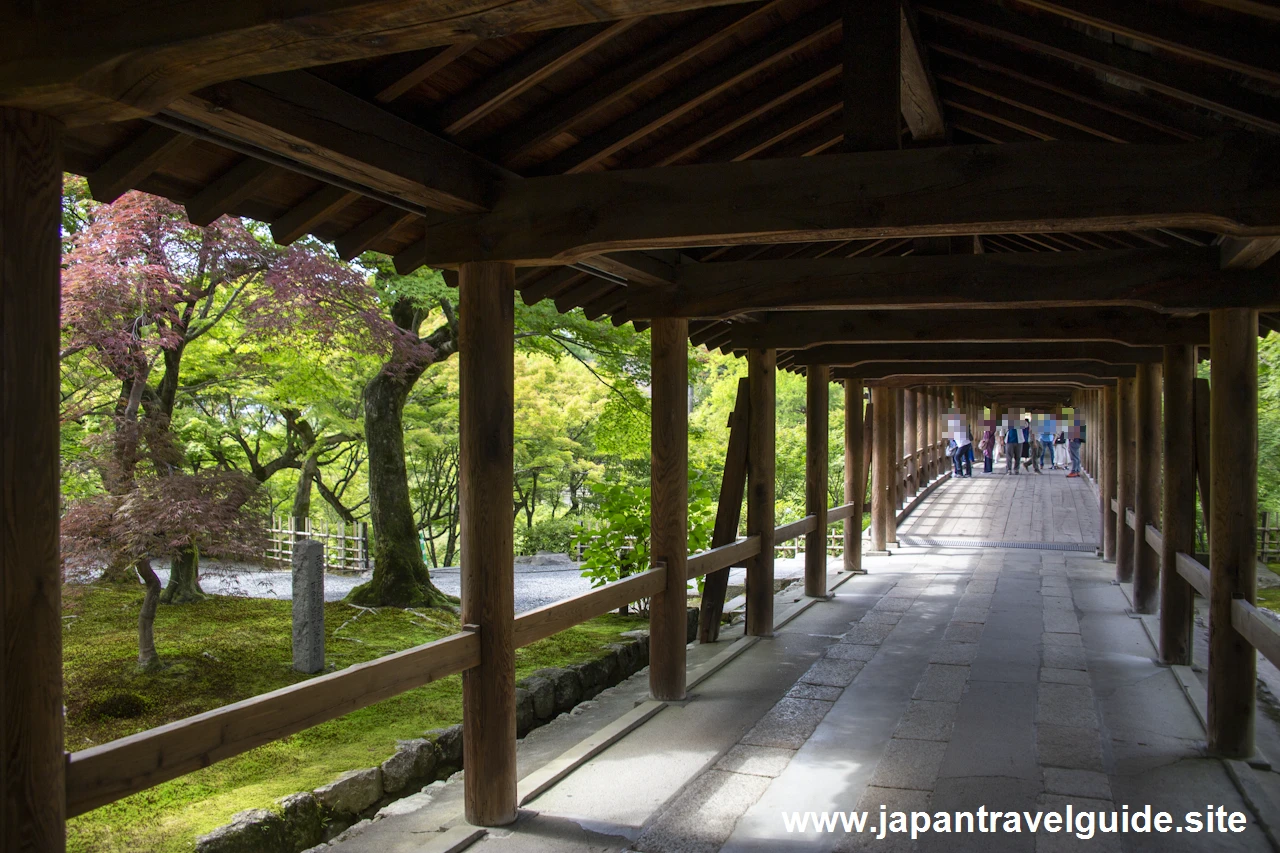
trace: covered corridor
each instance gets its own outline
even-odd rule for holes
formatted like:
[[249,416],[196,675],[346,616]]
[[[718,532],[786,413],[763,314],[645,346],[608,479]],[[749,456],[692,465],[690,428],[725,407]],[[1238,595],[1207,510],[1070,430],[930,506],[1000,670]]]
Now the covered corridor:
[[[1076,849],[1154,851],[1272,849],[1261,826],[1280,787],[1275,773],[1208,756],[1204,729],[1184,688],[1203,691],[1192,669],[1162,666],[1143,623],[1131,615],[1127,588],[1113,583],[1114,569],[1091,552],[1010,547],[904,547],[889,556],[864,558],[866,576],[843,573],[838,559],[829,565],[833,596],[815,603],[787,589],[775,599],[779,624],[772,637],[757,640],[730,629],[715,645],[690,647],[690,692],[624,733],[610,726],[648,696],[643,673],[598,697],[583,713],[532,733],[520,746],[522,796],[550,765],[574,753],[573,738],[608,744],[539,796],[525,797],[517,823],[472,842],[476,851],[646,851],[902,850],[1047,851]],[[1088,840],[1022,825],[1019,832],[921,834],[914,848],[908,835],[787,830],[784,816],[827,811],[865,811],[874,829],[882,806],[889,812],[1064,811],[1069,803],[1074,810],[1171,812],[1171,832],[1101,833]],[[342,853],[442,850],[465,836],[455,784],[434,793],[420,809],[373,821],[332,846]],[[1007,511],[1006,486],[992,488],[976,477],[939,487],[903,522],[900,534],[963,505],[983,517]],[[1248,816],[1245,831],[1207,836],[1180,830],[1187,812],[1203,813],[1207,804]],[[1088,480],[1068,480],[1060,474],[1025,480],[1057,498],[1077,494],[1097,512],[1095,494]],[[710,661],[743,644],[748,646],[709,677],[700,677]]]

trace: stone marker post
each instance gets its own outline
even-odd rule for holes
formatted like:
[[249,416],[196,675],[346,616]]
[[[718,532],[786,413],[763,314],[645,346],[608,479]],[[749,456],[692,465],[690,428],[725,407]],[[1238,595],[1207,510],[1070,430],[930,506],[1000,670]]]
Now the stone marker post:
[[293,665],[295,670],[304,673],[315,673],[323,670],[325,663],[324,596],[324,545],[316,540],[304,539],[295,543],[293,548],[292,575]]

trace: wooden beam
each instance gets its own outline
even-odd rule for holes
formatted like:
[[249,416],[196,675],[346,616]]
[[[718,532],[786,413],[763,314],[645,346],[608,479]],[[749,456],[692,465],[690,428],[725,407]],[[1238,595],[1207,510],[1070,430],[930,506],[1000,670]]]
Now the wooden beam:
[[1160,347],[1136,347],[1106,342],[1075,341],[1065,342],[973,343],[935,343],[843,344],[819,346],[804,350],[787,350],[793,364],[824,364],[852,367],[865,363],[892,361],[1019,361],[1088,360],[1114,364],[1134,364],[1162,359]]
[[460,435],[462,622],[479,627],[480,665],[463,673],[463,732],[465,808],[467,822],[481,826],[506,825],[517,818],[513,541],[510,521],[513,474],[514,268],[507,264],[465,264],[459,272]]
[[652,508],[651,559],[666,565],[666,585],[650,602],[650,692],[653,699],[677,701],[685,698],[685,670],[687,635],[688,473],[688,360],[687,321],[666,319],[655,322],[652,332],[652,377],[651,484]]
[[640,18],[631,18],[615,22],[566,29],[548,37],[472,89],[436,109],[428,123],[450,137],[457,137],[477,122],[511,100],[542,82],[636,25]]
[[325,185],[277,219],[270,225],[273,239],[277,244],[288,245],[296,241],[328,218],[346,207],[360,197],[357,194],[331,185]]
[[1204,229],[1240,236],[1269,236],[1280,227],[1280,178],[1272,166],[1280,144],[1234,136],[1194,143],[1156,146],[1064,143],[1053,145],[964,146],[829,155],[820,159],[802,158],[554,176],[510,183],[489,213],[444,221],[428,233],[423,260],[430,265],[449,265],[471,258],[513,261],[524,266],[563,263],[618,249],[871,238],[1180,227]]
[[168,112],[240,142],[417,205],[450,213],[475,213],[486,209],[509,174],[483,159],[313,75],[303,72],[290,72],[212,86],[195,95],[184,96],[168,106]]
[[1163,535],[1160,557],[1160,634],[1159,651],[1161,663],[1172,665],[1192,665],[1194,597],[1192,588],[1177,574],[1177,553],[1196,554],[1195,531],[1196,526],[1195,509],[1196,493],[1194,439],[1194,388],[1196,361],[1194,346],[1165,347],[1163,366],[1163,419],[1162,452],[1163,466],[1160,525]]
[[901,0],[900,30],[900,53],[901,71],[900,94],[902,117],[915,142],[942,141],[946,136],[946,125],[942,106],[930,67],[928,50],[920,40],[915,13],[908,0]]
[[335,246],[341,259],[352,260],[375,245],[397,229],[414,219],[416,215],[397,208],[388,206],[354,227],[335,242]]
[[[1254,269],[1265,263],[1280,251],[1280,236],[1248,239],[1225,237],[1219,247],[1221,255],[1220,261],[1223,269]],[[1264,307],[1262,306],[1220,306],[1224,307]]]
[[862,309],[1003,307],[1034,308],[1057,306],[1120,305],[1181,313],[1206,311],[1216,307],[1280,308],[1280,278],[1268,272],[1224,271],[1219,268],[1218,248],[1185,246],[1175,248],[1064,252],[864,258],[827,258],[705,263],[676,268],[675,287],[638,293],[629,300],[628,312],[633,317],[680,316],[695,318],[731,317],[750,310],[858,308]]
[[1153,92],[1221,114],[1258,129],[1280,132],[1280,121],[1275,118],[1274,98],[1232,82],[1226,74],[1215,74],[1206,69],[1168,61],[1120,44],[1116,44],[1026,15],[1013,14],[976,0],[918,0],[917,7],[921,14],[941,20],[983,36],[1102,75],[1103,79],[1117,79]]
[[134,188],[168,158],[187,148],[194,139],[169,129],[152,125],[114,154],[102,165],[89,174],[87,179],[92,198],[103,203],[111,203],[128,191]]
[[194,225],[207,226],[223,215],[228,213],[258,190],[274,176],[275,168],[266,162],[250,157],[242,160],[202,190],[185,205],[188,219]]
[[1115,384],[1121,380],[1114,378],[1101,378],[1086,374],[1049,373],[1041,374],[1018,373],[973,375],[941,373],[879,377],[863,377],[870,387],[883,386],[897,388],[917,387],[934,383],[957,385],[973,382],[989,387],[1019,385],[1038,388],[1048,385],[1080,387],[1102,387]]
[[843,4],[843,52],[844,72],[842,77],[843,105],[843,151],[879,151],[899,148],[901,143],[901,36],[903,32],[901,0],[865,0],[859,3],[846,0]]
[[1160,488],[1160,470],[1154,449],[1160,445],[1161,380],[1159,364],[1143,364],[1138,367],[1135,388],[1136,473],[1133,503],[1135,516],[1135,530],[1139,532],[1134,545],[1133,609],[1136,613],[1155,614],[1159,602],[1161,561],[1159,553],[1146,545],[1143,535],[1148,524],[1159,524]]
[[829,425],[829,369],[824,366],[810,366],[806,379],[806,403],[805,414],[806,432],[805,479],[806,515],[815,517],[815,529],[805,536],[805,595],[816,598],[826,596],[827,550],[828,471],[829,467],[828,439]]
[[746,636],[773,636],[775,491],[776,353],[769,349],[755,349],[748,353],[749,407],[750,414],[748,448],[747,515],[747,536],[760,536],[760,553],[747,565],[746,584]]
[[63,715],[61,571],[59,557],[59,299],[62,162],[62,126],[55,120],[23,111],[0,108],[0,335],[5,343],[0,354],[0,474],[4,522],[0,538],[0,719],[0,848],[6,853],[33,850],[65,850],[66,793]]
[[871,380],[894,376],[970,375],[976,379],[991,375],[1010,375],[1025,374],[1029,376],[1057,373],[1073,373],[1105,378],[1134,377],[1137,369],[1132,365],[1112,365],[1104,362],[1084,360],[1056,360],[1028,361],[1015,359],[1006,361],[933,361],[869,362],[857,367],[834,368],[833,375],[835,379],[861,378]]
[[1232,605],[1237,598],[1254,605],[1256,599],[1258,422],[1257,313],[1246,309],[1227,309],[1211,314],[1211,459],[1210,584],[1210,606],[1207,737],[1210,751],[1228,758],[1247,759],[1253,754],[1256,710],[1256,650],[1232,625]]
[[732,323],[729,344],[735,348],[767,346],[801,348],[827,343],[952,341],[956,342],[1093,340],[1145,346],[1159,346],[1172,343],[1201,343],[1208,338],[1208,324],[1204,317],[1175,317],[1137,309],[1085,308],[1063,308],[1051,313],[974,309],[964,312],[965,323],[957,323],[957,312],[940,310],[884,311],[765,312],[751,316],[751,322]]
[[429,55],[393,76],[376,90],[374,97],[379,103],[389,103],[397,99],[435,74],[452,63],[474,47],[475,42],[462,42],[429,51]]
[[605,71],[584,86],[548,105],[504,132],[492,143],[482,149],[492,160],[511,166],[519,164],[526,155],[570,129],[599,110],[607,110],[678,69],[681,65],[731,38],[741,29],[757,21],[777,4],[771,3],[753,7],[745,13],[739,8],[717,9],[696,17],[653,46],[640,51],[633,57]]
[[79,125],[130,118],[156,111],[180,95],[223,81],[320,65],[369,58],[523,32],[557,29],[643,15],[660,15],[729,3],[737,0],[598,0],[589,4],[566,0],[517,0],[496,5],[488,0],[460,0],[442,6],[437,0],[328,0],[322,4],[293,0],[263,5],[230,0],[210,0],[197,8],[177,0],[164,0],[142,6],[99,3],[83,11],[72,26],[58,7],[8,15],[0,35],[0,56],[6,57],[6,72],[0,83],[0,103],[57,114],[70,124]]
[[[737,538],[747,476],[747,453],[749,422],[749,381],[745,377],[739,380],[735,405],[729,419],[729,436],[711,543],[712,550],[733,543]],[[711,643],[718,639],[729,578],[729,567],[706,574],[704,581],[699,624],[699,643]]]
[[731,53],[703,71],[641,107],[582,140],[536,168],[539,174],[550,175],[579,172],[594,167],[603,160],[698,107],[754,75],[820,42],[840,27],[838,16],[831,7],[823,6],[803,16],[760,41]]

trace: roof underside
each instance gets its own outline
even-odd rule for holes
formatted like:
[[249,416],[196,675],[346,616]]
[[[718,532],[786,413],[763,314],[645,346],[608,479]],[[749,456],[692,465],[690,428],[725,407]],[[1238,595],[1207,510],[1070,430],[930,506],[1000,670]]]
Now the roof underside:
[[[269,222],[284,243],[308,233],[335,244],[347,258],[369,249],[395,256],[423,240],[432,217],[480,209],[463,180],[447,195],[415,198],[350,179],[350,170],[327,170],[298,149],[220,124],[219,105],[250,115],[261,93],[310,107],[309,97],[332,105],[373,137],[418,128],[468,153],[500,180],[596,171],[823,156],[841,151],[843,137],[841,67],[843,2],[774,0],[724,5],[477,39],[289,71],[281,84],[231,80],[170,103],[155,116],[71,127],[67,138],[66,167],[90,178],[96,192],[107,198],[133,187],[187,204],[195,219],[229,213]],[[920,0],[905,10],[903,53],[903,147],[1073,142],[1175,144],[1237,132],[1280,141],[1280,6],[1275,0],[1164,0],[1119,4],[1093,0]],[[953,238],[895,238],[700,246],[651,253],[662,265],[971,254],[1209,251],[1221,238],[1208,230],[1163,229],[988,234]],[[648,285],[603,260],[573,266],[520,268],[516,282],[527,302],[552,298],[560,311],[582,308],[589,317],[644,323],[632,300]],[[748,309],[690,318],[693,341],[729,350],[741,349],[740,329],[779,312]],[[799,351],[825,340],[778,347],[780,365],[803,370]],[[1263,329],[1280,328],[1280,319],[1263,312]]]

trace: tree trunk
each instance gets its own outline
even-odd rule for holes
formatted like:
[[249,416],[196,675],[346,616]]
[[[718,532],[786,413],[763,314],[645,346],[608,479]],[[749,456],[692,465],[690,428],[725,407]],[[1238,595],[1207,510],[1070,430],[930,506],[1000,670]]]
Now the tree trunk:
[[207,597],[200,587],[198,579],[199,571],[199,552],[193,547],[186,547],[179,550],[172,559],[169,581],[160,598],[160,602],[166,604],[185,604],[203,600]]
[[154,622],[161,595],[161,584],[148,559],[144,558],[136,564],[137,573],[146,587],[144,601],[139,614],[138,625],[139,648],[138,663],[140,669],[154,669],[160,664],[154,641]]
[[368,447],[370,508],[375,540],[373,552],[374,566],[372,579],[349,592],[347,601],[365,606],[432,607],[456,608],[456,600],[439,591],[430,581],[428,571],[422,557],[409,491],[403,437],[402,411],[413,381],[385,366],[364,388],[366,442]]
[[[306,530],[306,522],[309,518],[313,483],[319,468],[319,463],[316,455],[311,455],[306,458],[301,469],[290,516],[295,530]],[[299,534],[296,538],[300,540],[306,536]]]

